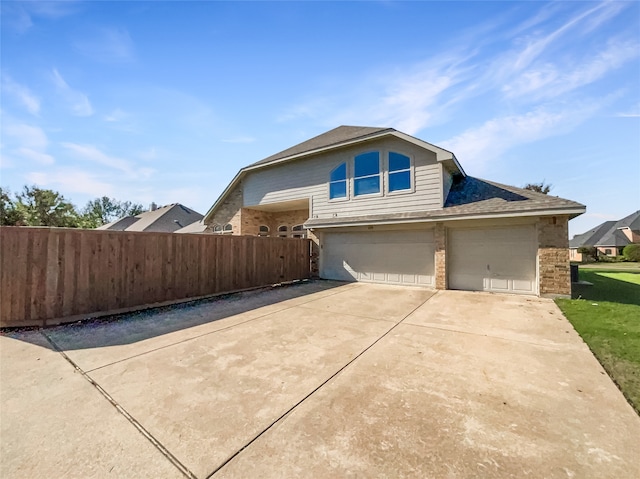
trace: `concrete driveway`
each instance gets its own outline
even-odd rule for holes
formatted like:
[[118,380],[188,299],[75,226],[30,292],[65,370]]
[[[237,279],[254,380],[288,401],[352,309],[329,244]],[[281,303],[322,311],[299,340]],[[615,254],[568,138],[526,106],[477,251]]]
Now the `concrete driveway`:
[[269,290],[232,295],[211,302],[125,316],[115,320],[63,326],[45,330],[7,333],[0,337],[0,476],[4,478],[101,477],[138,478],[355,477],[640,478],[640,419],[551,300],[513,296],[320,281]]

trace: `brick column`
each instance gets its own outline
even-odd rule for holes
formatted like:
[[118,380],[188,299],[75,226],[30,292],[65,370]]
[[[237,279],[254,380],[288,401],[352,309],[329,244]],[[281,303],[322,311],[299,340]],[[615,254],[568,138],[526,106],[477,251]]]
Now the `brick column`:
[[436,289],[447,289],[447,278],[446,257],[447,235],[446,229],[443,223],[436,223],[434,232],[435,250],[435,263],[434,267],[435,271],[435,285]]
[[539,292],[540,296],[554,297],[571,295],[571,285],[569,261],[568,216],[555,216],[553,217],[540,217],[538,225],[538,258],[539,280]]

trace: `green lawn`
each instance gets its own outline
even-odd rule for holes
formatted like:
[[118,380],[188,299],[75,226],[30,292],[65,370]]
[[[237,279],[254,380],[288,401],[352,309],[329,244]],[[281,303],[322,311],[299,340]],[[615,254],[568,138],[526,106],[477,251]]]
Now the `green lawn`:
[[640,270],[636,271],[630,268],[617,269],[613,268],[596,268],[580,266],[580,280],[589,282],[594,285],[574,285],[573,297],[578,298],[569,300],[559,299],[555,301],[577,331],[589,346],[604,368],[618,385],[633,407],[640,413]]
[[597,263],[579,264],[580,270],[598,270],[621,271],[628,271],[628,270],[640,272],[640,263],[636,262],[630,262],[608,263],[603,262],[601,263]]

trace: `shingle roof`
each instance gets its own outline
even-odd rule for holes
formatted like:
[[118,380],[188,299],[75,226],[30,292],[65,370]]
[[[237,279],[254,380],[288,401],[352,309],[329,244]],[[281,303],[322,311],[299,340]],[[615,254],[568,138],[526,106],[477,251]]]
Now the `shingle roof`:
[[100,230],[104,230],[123,231],[137,221],[138,221],[138,218],[131,216],[126,216],[128,217],[121,218],[110,223],[101,226],[96,228],[96,229]]
[[317,219],[311,219],[305,223],[305,227],[311,227],[347,225],[351,223],[407,221],[424,219],[425,221],[457,218],[470,216],[479,217],[500,214],[533,214],[537,212],[572,210],[577,215],[584,211],[585,206],[573,201],[524,189],[467,176],[458,176],[452,186],[443,208],[410,213],[369,215],[356,217]]
[[203,233],[206,229],[207,225],[201,220],[199,220],[175,231],[173,232],[178,233]]
[[603,223],[582,234],[574,236],[570,241],[570,247],[575,248],[586,245],[593,245],[605,236],[612,228],[616,221],[607,221]]
[[250,165],[248,168],[268,163],[278,159],[282,159],[314,150],[332,146],[384,132],[396,131],[392,128],[369,127],[355,126],[340,126],[329,131],[305,141]]
[[640,231],[640,210],[639,210],[618,221],[607,221],[582,234],[574,236],[570,241],[570,248],[577,248],[583,246],[614,246],[618,247],[627,245],[631,242],[626,235],[620,231],[620,228],[628,228],[634,231]]
[[98,228],[105,230],[161,232],[173,232],[202,219],[203,215],[193,210],[178,203],[174,203],[157,209],[152,211],[148,211],[132,217],[126,217]]

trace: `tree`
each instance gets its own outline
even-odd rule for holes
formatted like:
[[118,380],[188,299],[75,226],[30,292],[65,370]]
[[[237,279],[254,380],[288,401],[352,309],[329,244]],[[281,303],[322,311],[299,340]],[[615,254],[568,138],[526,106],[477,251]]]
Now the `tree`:
[[539,183],[529,183],[524,186],[524,189],[526,189],[540,193],[544,194],[548,194],[552,188],[552,184],[547,184],[543,181]]
[[597,261],[598,259],[598,252],[596,247],[592,246],[582,246],[577,248],[577,252],[583,255],[583,261]]
[[14,200],[12,200],[10,191],[0,187],[0,226],[15,226],[23,224],[24,220],[23,216],[17,208]]
[[111,222],[123,217],[130,216],[134,216],[143,212],[144,210],[141,204],[136,204],[129,201],[123,202],[104,196],[93,200],[89,201],[82,212],[82,227],[94,228]]
[[640,243],[632,243],[624,247],[623,252],[624,257],[627,261],[631,261],[640,262]]
[[31,226],[79,227],[80,222],[80,218],[73,204],[69,203],[61,194],[52,190],[42,189],[35,186],[24,186],[23,191],[16,195],[17,200],[16,209],[23,219],[24,225]]

